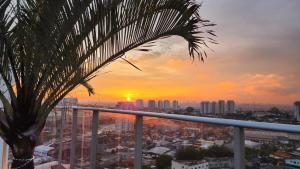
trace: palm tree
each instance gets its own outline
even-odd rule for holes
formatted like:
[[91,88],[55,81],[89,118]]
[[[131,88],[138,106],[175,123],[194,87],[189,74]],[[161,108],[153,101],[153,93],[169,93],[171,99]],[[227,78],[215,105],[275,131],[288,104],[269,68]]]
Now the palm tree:
[[4,87],[0,88],[0,99],[3,104],[3,108],[0,112],[0,135],[11,148],[14,158],[12,167],[29,168],[34,168],[33,162],[25,159],[31,159],[39,135],[46,121],[48,115],[55,105],[77,86],[83,85],[91,95],[94,89],[88,83],[99,69],[119,58],[123,58],[125,53],[133,49],[147,52],[154,40],[175,35],[183,37],[188,42],[189,48],[189,53],[192,58],[197,57],[202,60],[206,53],[200,48],[206,46],[206,41],[215,42],[211,37],[215,36],[213,30],[207,30],[206,27],[213,26],[209,21],[201,18],[198,13],[200,5],[190,0],[0,0],[0,82]]

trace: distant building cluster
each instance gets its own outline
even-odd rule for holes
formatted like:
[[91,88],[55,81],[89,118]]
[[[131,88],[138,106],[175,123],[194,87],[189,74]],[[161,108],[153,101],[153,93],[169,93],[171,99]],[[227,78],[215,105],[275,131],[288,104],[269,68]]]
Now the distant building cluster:
[[123,102],[117,102],[116,108],[118,109],[127,110],[133,110],[135,107],[134,103],[129,101],[125,101]]
[[148,106],[146,107],[141,107],[141,109],[144,109],[145,108],[150,111],[163,111],[178,110],[180,108],[179,103],[177,100],[173,100],[172,102],[169,100],[157,100],[159,101],[153,100],[149,100],[148,102]]
[[[146,101],[142,99],[138,99],[135,101],[125,101],[117,102],[115,108],[125,110],[137,110],[157,112],[166,112],[179,113],[184,113],[185,109],[183,109],[178,100],[156,100],[152,99]],[[194,105],[197,109],[194,111],[195,115],[208,115],[227,116],[227,115],[231,116],[235,116],[241,112],[241,109],[237,109],[236,102],[232,100],[204,101],[206,100],[200,102],[199,106]],[[290,110],[290,115],[280,114],[275,114],[275,117],[273,112],[267,111],[255,111],[251,117],[258,119],[266,117],[274,117],[266,119],[273,120],[280,116],[280,119],[283,120],[283,117],[291,118],[296,120],[300,123],[300,101],[294,101],[294,111]],[[72,106],[77,105],[78,100],[75,98],[65,98],[57,105],[62,106]]]
[[126,110],[137,110],[156,111],[170,111],[179,110],[180,106],[179,107],[179,102],[176,100],[171,101],[169,100],[148,100],[148,102],[144,102],[144,100],[140,99],[138,99],[134,102],[118,102],[116,106],[116,108]]
[[214,101],[211,102],[207,101],[202,101],[200,104],[200,110],[201,114],[223,114],[227,113],[230,114],[235,113],[236,109],[236,105],[234,100],[228,100],[226,103],[225,100],[219,100],[218,102]]
[[[137,110],[154,111],[158,112],[163,111],[176,111],[180,109],[179,101],[177,100],[169,101],[171,100],[151,100],[145,101],[141,99],[138,99],[134,102],[128,101],[122,102],[118,102],[116,106],[116,108],[126,110]],[[202,101],[200,104],[200,113],[203,114],[231,114],[235,113],[236,109],[236,105],[234,100],[226,100],[228,101],[222,100],[218,100],[220,101]]]

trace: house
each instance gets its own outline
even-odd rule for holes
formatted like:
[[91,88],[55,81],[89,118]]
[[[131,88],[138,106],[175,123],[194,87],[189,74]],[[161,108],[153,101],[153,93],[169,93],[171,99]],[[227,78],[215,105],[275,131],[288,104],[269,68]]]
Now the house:
[[209,169],[209,164],[206,160],[196,161],[180,161],[172,160],[172,162],[171,169]]
[[156,158],[161,155],[166,154],[171,151],[169,148],[163,147],[155,147],[147,151],[143,152],[143,154],[147,157]]

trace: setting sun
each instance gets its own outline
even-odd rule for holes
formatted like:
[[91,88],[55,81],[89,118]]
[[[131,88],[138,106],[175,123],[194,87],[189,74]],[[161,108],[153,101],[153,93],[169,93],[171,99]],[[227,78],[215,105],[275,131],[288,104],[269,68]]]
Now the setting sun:
[[127,101],[131,101],[131,99],[129,96],[127,97],[126,98]]

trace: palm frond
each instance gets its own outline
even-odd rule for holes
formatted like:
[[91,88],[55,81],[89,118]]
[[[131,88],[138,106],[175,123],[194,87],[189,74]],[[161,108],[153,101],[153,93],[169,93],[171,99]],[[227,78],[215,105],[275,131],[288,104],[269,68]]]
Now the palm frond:
[[[0,31],[0,74],[10,92],[12,109],[13,113],[12,119],[19,122],[24,127],[18,132],[24,132],[40,130],[44,124],[48,114],[56,104],[78,85],[84,85],[92,95],[93,89],[87,82],[94,77],[96,72],[100,69],[126,54],[129,50],[136,49],[146,52],[152,46],[154,41],[172,36],[179,36],[187,41],[189,54],[192,59],[197,58],[203,60],[207,55],[202,48],[208,46],[206,41],[216,43],[214,39],[215,33],[207,28],[215,25],[199,16],[198,11],[201,5],[191,0],[53,0],[49,1],[39,0],[19,0],[15,3],[9,0],[0,0],[0,20],[1,24]],[[140,70],[140,69],[126,59],[125,61]]]

